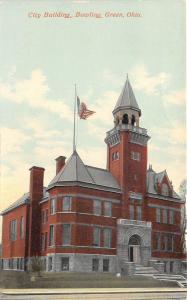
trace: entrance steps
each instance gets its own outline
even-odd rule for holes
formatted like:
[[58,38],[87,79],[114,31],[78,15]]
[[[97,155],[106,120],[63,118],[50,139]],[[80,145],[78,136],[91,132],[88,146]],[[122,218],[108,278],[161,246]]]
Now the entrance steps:
[[135,270],[134,275],[140,275],[149,276],[153,276],[153,275],[158,273],[158,271],[153,267],[147,267],[140,265],[136,264],[135,266]]
[[158,280],[167,281],[173,281],[177,283],[180,287],[186,288],[187,286],[187,280],[184,276],[180,275],[170,274],[154,274],[153,277],[154,278]]
[[155,279],[163,281],[176,282],[178,285],[179,286],[183,288],[187,288],[187,280],[184,276],[175,274],[168,274],[164,273],[160,274],[154,267],[145,267],[141,265],[137,264],[135,266],[135,270],[134,275],[150,276],[154,278]]

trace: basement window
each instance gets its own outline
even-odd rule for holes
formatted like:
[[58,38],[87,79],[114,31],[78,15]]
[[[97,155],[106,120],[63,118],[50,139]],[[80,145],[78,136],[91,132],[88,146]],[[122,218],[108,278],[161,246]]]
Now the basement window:
[[69,271],[69,257],[62,257],[61,260],[61,270],[64,271]]
[[103,259],[103,272],[109,272],[109,259]]
[[99,259],[95,258],[93,259],[92,260],[92,271],[96,272],[99,271]]

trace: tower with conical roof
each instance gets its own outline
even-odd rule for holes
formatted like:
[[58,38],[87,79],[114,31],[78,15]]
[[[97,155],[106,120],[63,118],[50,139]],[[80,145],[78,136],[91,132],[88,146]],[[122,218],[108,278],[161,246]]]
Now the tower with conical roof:
[[139,120],[141,116],[141,111],[136,100],[135,96],[128,77],[127,75],[127,79],[113,111],[114,123],[114,128],[108,132],[105,141],[107,144],[107,168],[117,180],[123,192],[122,211],[122,217],[134,219],[144,219],[143,214],[144,199],[146,192],[147,153],[147,144],[149,137],[147,134],[147,130],[139,126]]

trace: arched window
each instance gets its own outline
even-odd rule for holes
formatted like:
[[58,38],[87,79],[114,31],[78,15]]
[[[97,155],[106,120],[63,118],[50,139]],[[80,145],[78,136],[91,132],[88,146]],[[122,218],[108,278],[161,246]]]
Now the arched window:
[[116,117],[115,124],[118,125],[119,123],[119,117]]
[[128,124],[129,123],[128,114],[125,114],[123,115],[122,124]]
[[168,196],[169,194],[169,189],[167,184],[165,183],[163,183],[161,189],[161,194],[165,196]]
[[129,245],[140,245],[141,244],[140,237],[136,234],[134,235],[132,235],[129,240]]
[[135,116],[133,114],[131,120],[131,125],[134,126],[136,121],[135,118]]

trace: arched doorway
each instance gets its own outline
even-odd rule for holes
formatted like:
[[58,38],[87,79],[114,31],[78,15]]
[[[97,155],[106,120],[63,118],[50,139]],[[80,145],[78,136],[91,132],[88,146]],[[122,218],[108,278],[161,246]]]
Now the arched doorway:
[[141,250],[140,252],[141,246],[141,240],[139,236],[137,235],[132,235],[129,240],[128,251],[128,255],[130,263],[131,262],[137,263],[137,264],[141,262]]

